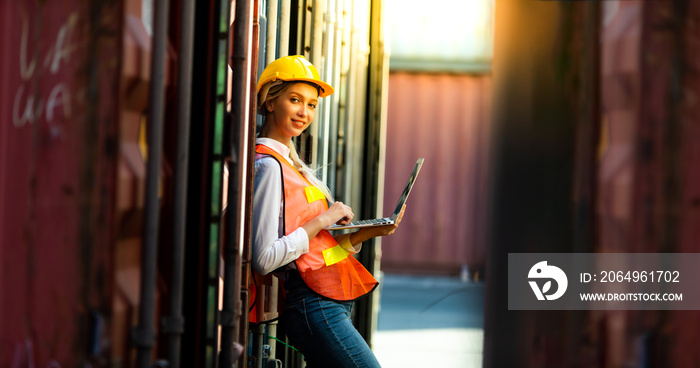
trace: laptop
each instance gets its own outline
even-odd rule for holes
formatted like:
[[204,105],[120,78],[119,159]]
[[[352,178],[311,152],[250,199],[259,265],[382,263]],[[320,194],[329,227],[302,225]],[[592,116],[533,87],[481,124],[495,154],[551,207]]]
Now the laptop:
[[324,228],[327,230],[335,230],[380,226],[390,225],[394,224],[406,201],[415,182],[419,172],[423,164],[424,158],[419,158],[416,163],[404,189],[402,194],[399,199],[396,207],[391,217],[368,220],[359,220],[343,225],[334,225]]

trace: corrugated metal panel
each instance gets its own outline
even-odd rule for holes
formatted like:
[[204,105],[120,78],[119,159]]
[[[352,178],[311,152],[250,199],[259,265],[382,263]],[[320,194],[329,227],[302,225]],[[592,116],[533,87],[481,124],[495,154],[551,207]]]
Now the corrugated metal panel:
[[601,106],[602,120],[599,168],[598,213],[600,220],[600,251],[619,251],[623,249],[632,249],[633,193],[630,189],[634,176],[635,149],[639,106],[640,68],[638,59],[640,43],[641,3],[631,2],[618,2],[613,9],[609,6],[604,12],[604,21],[607,25],[602,28],[601,77]]
[[[680,133],[678,138],[681,144],[678,148],[675,168],[679,171],[678,183],[679,193],[678,206],[668,206],[678,212],[677,234],[678,240],[676,251],[682,253],[695,253],[700,252],[700,103],[700,76],[697,72],[700,68],[700,35],[697,31],[697,26],[700,22],[700,2],[688,0],[686,5],[682,31],[683,45],[679,47],[683,57],[682,78],[685,86],[676,106],[679,110],[675,124]],[[698,336],[697,328],[700,324],[700,311],[677,311],[668,325],[673,327],[668,333],[671,348],[669,354],[676,362],[677,367],[691,366],[700,363],[700,351],[695,347]]]
[[[641,74],[639,59],[641,18],[642,3],[637,2],[617,2],[603,7],[603,25],[601,29],[601,129],[599,150],[597,215],[599,226],[599,238],[597,251],[606,252],[629,252],[640,246],[633,241],[635,172],[639,113]],[[608,353],[600,359],[607,365],[614,366],[624,364],[628,353],[623,350],[605,346],[607,340],[620,346],[625,346],[631,343],[626,332],[628,317],[623,313],[613,313],[602,311],[590,311],[592,321],[601,321],[595,324],[601,337],[601,348]]]
[[389,81],[388,116],[386,158],[386,183],[384,191],[384,213],[390,213],[393,209],[417,157],[425,157],[425,163],[407,205],[407,210],[399,230],[393,235],[382,240],[382,269],[386,271],[403,272],[458,273],[463,265],[468,265],[471,272],[483,270],[485,258],[484,244],[485,182],[486,153],[488,149],[486,134],[490,115],[490,96],[491,80],[489,76],[472,76],[464,75],[391,73]]
[[[681,170],[683,177],[681,186],[684,190],[681,210],[681,223],[679,252],[696,252],[700,251],[700,223],[700,124],[698,120],[700,116],[700,102],[698,98],[700,94],[700,75],[694,72],[687,73],[684,77],[689,87],[686,92],[686,102],[681,117],[683,123],[683,150],[681,155],[683,166]],[[685,31],[686,43],[686,57],[687,69],[694,71],[700,70],[700,33],[692,31],[692,27],[687,27]],[[696,25],[700,20],[700,4],[691,1],[690,12],[690,17]]]
[[[700,164],[700,129],[697,120],[700,109],[695,97],[700,93],[700,78],[691,71],[697,69],[699,47],[698,36],[693,26],[700,18],[700,3],[681,0],[682,11],[667,2],[609,2],[603,8],[601,83],[603,118],[601,137],[601,156],[599,164],[598,213],[600,239],[598,250],[617,252],[697,252],[700,245],[700,171],[696,169]],[[700,358],[695,345],[699,315],[697,311],[638,311],[616,312],[591,311],[590,325],[596,329],[598,349],[604,352],[605,365],[618,366],[635,358],[629,349],[617,348],[635,346],[636,356],[648,356],[647,364],[674,367],[693,366]]]
[[84,1],[45,2],[41,1],[3,1],[0,10],[3,58],[0,62],[0,208],[0,339],[0,366],[88,366],[96,357],[106,357],[108,309],[111,293],[109,271],[111,266],[110,245],[115,169],[116,104],[121,28],[120,16],[121,1],[90,4]]

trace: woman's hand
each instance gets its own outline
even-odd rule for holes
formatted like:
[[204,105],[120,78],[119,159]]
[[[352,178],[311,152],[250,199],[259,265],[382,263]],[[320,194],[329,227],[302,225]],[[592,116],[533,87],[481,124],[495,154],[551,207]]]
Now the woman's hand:
[[344,225],[352,221],[354,214],[351,208],[341,202],[334,202],[328,209],[324,214],[328,216],[330,223],[323,227],[330,226],[336,224]]
[[378,226],[373,226],[369,227],[361,228],[356,232],[351,235],[350,240],[353,245],[361,243],[367,240],[375,237],[391,235],[395,232],[399,225],[401,221],[405,211],[405,204],[401,210],[394,224],[390,225]]
[[351,208],[341,202],[334,202],[326,211],[306,223],[302,225],[308,236],[309,240],[313,239],[320,231],[326,227],[336,224],[347,224],[353,219],[354,215]]

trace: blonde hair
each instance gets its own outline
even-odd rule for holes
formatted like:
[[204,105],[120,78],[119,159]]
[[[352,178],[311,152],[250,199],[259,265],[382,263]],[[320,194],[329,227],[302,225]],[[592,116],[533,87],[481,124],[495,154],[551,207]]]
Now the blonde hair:
[[[317,171],[306,164],[300,157],[293,140],[290,140],[288,147],[290,150],[290,157],[294,166],[310,183],[318,188],[326,197],[329,203],[334,202],[331,192],[327,185],[317,177]],[[305,82],[287,82],[280,80],[268,83],[261,89],[258,98],[258,113],[264,116],[263,129],[267,121],[268,112],[266,105],[266,101],[272,101],[280,96],[289,88],[296,83],[311,83]],[[318,89],[318,86],[311,84]]]

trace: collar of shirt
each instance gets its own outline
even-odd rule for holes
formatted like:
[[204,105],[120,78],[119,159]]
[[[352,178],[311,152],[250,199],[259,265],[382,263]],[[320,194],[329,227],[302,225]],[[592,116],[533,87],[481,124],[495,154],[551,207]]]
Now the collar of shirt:
[[289,163],[293,165],[293,163],[290,157],[290,151],[289,147],[278,141],[270,138],[256,138],[256,145],[261,144],[267,146],[286,159]]

